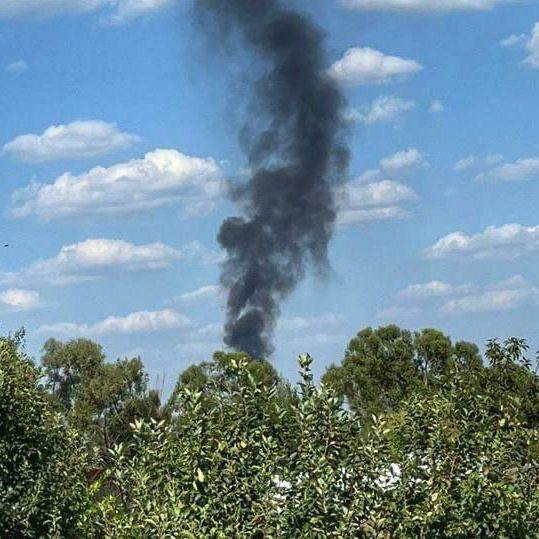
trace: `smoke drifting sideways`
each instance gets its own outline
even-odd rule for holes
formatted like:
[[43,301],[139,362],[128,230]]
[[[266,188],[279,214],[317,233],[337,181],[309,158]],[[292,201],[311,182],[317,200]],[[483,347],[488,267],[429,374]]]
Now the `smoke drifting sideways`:
[[221,284],[228,292],[224,344],[255,357],[265,358],[273,352],[272,340],[282,301],[291,294],[311,267],[321,276],[329,270],[328,249],[336,218],[335,189],[347,175],[349,153],[345,141],[344,109],[346,102],[336,83],[326,75],[325,34],[307,15],[286,7],[277,0],[195,0],[195,12],[198,21],[208,22],[208,17],[218,24],[204,24],[204,29],[213,28],[211,38],[219,42],[232,34],[239,38],[237,42],[257,56],[263,67],[263,75],[253,86],[253,102],[255,113],[247,118],[241,139],[248,156],[250,179],[231,188],[231,196],[244,210],[245,216],[228,218],[223,223],[217,238],[228,254],[221,271]]

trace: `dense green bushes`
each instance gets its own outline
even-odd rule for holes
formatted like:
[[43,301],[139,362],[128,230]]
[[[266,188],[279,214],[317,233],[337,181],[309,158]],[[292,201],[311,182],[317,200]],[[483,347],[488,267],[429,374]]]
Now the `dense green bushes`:
[[[9,427],[0,439],[0,470],[14,488],[2,500],[0,521],[6,533],[67,536],[69,532],[84,537],[538,537],[539,516],[539,381],[523,357],[526,348],[522,341],[490,342],[487,351],[488,366],[481,365],[476,347],[465,342],[454,346],[441,333],[430,330],[414,336],[395,327],[361,333],[351,344],[343,366],[352,367],[361,388],[371,389],[364,400],[348,386],[313,384],[310,356],[300,357],[301,383],[294,389],[280,379],[268,362],[253,360],[242,354],[216,353],[214,360],[184,371],[169,403],[157,414],[136,413],[121,444],[101,454],[101,472],[96,480],[85,481],[86,452],[105,440],[96,436],[105,418],[101,404],[87,414],[89,429],[79,422],[75,434],[72,415],[96,382],[80,380],[62,420],[52,410],[59,405],[38,387],[38,371],[18,353],[12,341],[4,341],[0,372],[0,415]],[[146,393],[128,391],[104,409],[122,411]],[[409,377],[403,392],[396,368],[381,372],[385,361],[406,362]],[[115,367],[119,381],[144,379]],[[343,381],[342,372],[327,378],[328,382]],[[351,396],[355,412],[347,410]],[[369,375],[377,391],[368,386]]]
[[85,474],[89,464],[80,438],[74,431],[66,427],[62,416],[54,412],[46,395],[39,386],[39,372],[18,350],[17,341],[10,339],[0,339],[0,536],[9,537],[76,536],[77,527],[88,508],[88,492]]

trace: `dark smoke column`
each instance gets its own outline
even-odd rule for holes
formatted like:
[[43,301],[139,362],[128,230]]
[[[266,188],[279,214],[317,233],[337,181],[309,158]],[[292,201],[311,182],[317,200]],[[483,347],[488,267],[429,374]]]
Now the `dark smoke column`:
[[246,216],[229,218],[222,225],[218,238],[228,255],[222,270],[221,283],[229,291],[225,343],[256,357],[265,357],[272,352],[271,340],[281,301],[291,293],[305,274],[306,266],[313,265],[319,272],[329,268],[327,256],[328,243],[332,235],[336,216],[334,188],[345,177],[348,161],[348,151],[343,142],[343,109],[345,101],[335,82],[327,77],[323,32],[305,15],[285,7],[277,0],[195,0],[199,15],[210,14],[217,18],[217,25],[224,33],[237,32],[243,43],[256,53],[267,68],[265,75],[254,86],[256,118],[247,120],[242,139],[247,149],[252,176],[248,182],[234,189],[232,197],[244,207]]

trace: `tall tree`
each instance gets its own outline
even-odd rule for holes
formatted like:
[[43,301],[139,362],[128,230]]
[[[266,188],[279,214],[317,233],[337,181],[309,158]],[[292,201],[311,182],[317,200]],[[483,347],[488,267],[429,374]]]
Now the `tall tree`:
[[160,398],[158,392],[148,390],[148,377],[140,358],[119,360],[114,363],[107,363],[101,346],[93,341],[86,339],[75,339],[65,343],[50,338],[43,347],[44,352],[41,359],[46,377],[46,385],[53,397],[59,401],[70,423],[86,436],[91,445],[108,449],[127,438],[131,431],[129,425],[136,419],[160,418]]
[[349,343],[342,364],[338,366],[330,366],[323,378],[323,382],[334,388],[341,397],[346,399],[351,408],[367,421],[372,415],[394,410],[403,399],[421,387],[428,389],[441,376],[449,372],[451,365],[457,364],[480,369],[482,363],[478,348],[473,343],[459,342],[453,346],[450,338],[436,329],[426,329],[414,333],[391,325],[377,329],[367,328],[361,331]]

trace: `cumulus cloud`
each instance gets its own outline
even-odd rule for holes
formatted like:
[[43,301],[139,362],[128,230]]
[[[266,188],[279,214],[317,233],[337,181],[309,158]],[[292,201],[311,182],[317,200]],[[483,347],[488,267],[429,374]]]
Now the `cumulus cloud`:
[[486,287],[483,291],[473,294],[467,295],[461,298],[450,300],[442,306],[442,311],[448,314],[456,315],[460,314],[490,312],[495,312],[515,309],[531,304],[539,304],[539,289],[528,284],[526,280],[521,276],[517,275],[505,281]]
[[411,285],[400,291],[396,297],[398,303],[382,312],[384,318],[399,318],[419,312],[418,303],[429,299],[435,303],[430,305],[442,313],[452,315],[461,315],[475,313],[505,311],[533,304],[539,305],[539,289],[529,284],[523,276],[516,275],[508,279],[485,286],[479,286],[468,284],[456,285],[441,281],[432,281],[427,283]]
[[5,70],[12,73],[20,74],[24,72],[28,69],[28,67],[27,63],[23,60],[19,60],[8,64],[5,68]]
[[523,33],[523,34],[516,35],[512,35],[500,41],[500,45],[503,47],[510,47],[524,44],[528,41],[529,37],[528,35]]
[[369,222],[402,219],[410,215],[409,211],[402,207],[403,203],[416,201],[420,199],[413,189],[393,178],[404,176],[417,169],[427,167],[428,163],[420,151],[414,148],[409,148],[384,158],[380,160],[379,168],[366,171],[355,180],[345,185],[338,193],[339,212],[338,217],[338,225],[351,225]]
[[383,158],[379,161],[379,168],[367,170],[359,176],[358,181],[364,183],[378,182],[386,178],[396,179],[423,168],[428,168],[429,164],[422,152],[415,148],[409,148]]
[[8,307],[13,310],[20,311],[27,311],[32,310],[40,306],[41,300],[39,293],[32,290],[14,289],[11,289],[0,292],[0,303],[3,305]]
[[121,24],[130,20],[160,9],[174,2],[174,0],[3,0],[0,4],[0,19],[13,18],[48,18],[56,16],[80,14],[97,11],[101,12],[103,22],[110,24]]
[[125,271],[146,271],[168,268],[174,261],[187,260],[197,261],[208,264],[217,263],[222,259],[221,255],[206,248],[198,242],[193,242],[179,249],[173,248],[162,243],[139,245],[119,240],[103,239],[89,239],[79,243],[63,246],[58,254],[52,258],[40,260],[17,272],[8,272],[0,273],[0,282],[5,284],[26,283],[34,283],[42,285],[61,286],[98,279],[107,273]]
[[131,313],[125,316],[110,316],[103,320],[91,325],[63,322],[50,325],[43,325],[37,330],[41,333],[53,333],[69,335],[90,335],[117,334],[130,334],[142,332],[153,332],[186,327],[190,325],[190,320],[185,316],[173,310],[168,309],[160,311],[140,311]]
[[462,285],[458,286],[442,281],[434,280],[429,282],[420,284],[413,284],[400,291],[397,295],[397,299],[417,300],[455,295],[470,292],[472,289],[471,285]]
[[453,169],[457,172],[463,172],[467,171],[472,170],[478,171],[486,169],[498,164],[503,160],[503,156],[499,154],[491,154],[493,155],[481,156],[471,155],[464,158],[456,162]]
[[530,37],[526,44],[526,47],[530,54],[524,61],[524,64],[531,68],[535,69],[539,69],[539,21],[534,26]]
[[534,69],[539,69],[539,21],[533,27],[530,34],[516,34],[512,35],[507,38],[500,41],[500,45],[504,47],[519,47],[523,46],[529,53],[527,57],[522,62],[524,66]]
[[488,10],[505,3],[513,2],[516,0],[342,0],[345,6],[351,9],[364,10],[382,10],[405,11],[432,11],[437,12],[467,10]]
[[461,232],[454,232],[445,236],[424,251],[424,257],[431,259],[459,258],[464,259],[502,259],[511,260],[539,250],[539,225],[528,227],[518,224],[507,224],[499,227],[489,226],[483,232],[472,235],[467,235]]
[[406,170],[415,169],[427,166],[428,164],[420,151],[414,147],[398,152],[388,157],[384,158],[380,161],[380,166],[383,171],[398,173]]
[[206,213],[212,210],[216,201],[223,191],[223,178],[220,168],[213,159],[192,157],[175,150],[158,149],[145,155],[144,159],[135,159],[106,168],[96,167],[80,175],[65,173],[50,184],[33,183],[13,194],[14,207],[12,211],[13,216],[17,218],[32,216],[45,220],[91,215],[114,214],[147,210],[175,202],[181,203],[188,214],[201,216],[201,203],[205,208]]
[[387,55],[377,50],[367,47],[355,47],[348,50],[342,58],[333,64],[329,70],[329,74],[337,81],[349,85],[377,85],[402,80],[422,70],[422,65],[414,60]]
[[120,131],[116,124],[95,120],[89,121],[76,121],[66,125],[56,125],[48,127],[42,134],[27,134],[19,136],[3,146],[2,153],[28,163],[39,163],[56,160],[95,156],[110,153],[131,146],[140,140],[138,136]]
[[380,96],[373,101],[371,105],[357,109],[352,109],[347,116],[349,120],[369,125],[386,122],[395,122],[401,118],[405,113],[411,111],[415,106],[415,102],[392,96]]
[[342,189],[340,195],[340,209],[337,222],[341,225],[349,225],[367,222],[405,218],[410,214],[398,204],[402,203],[417,200],[419,196],[409,187],[396,181],[386,180],[365,184],[360,179],[351,182]]
[[522,158],[512,163],[505,163],[485,172],[480,173],[475,177],[475,181],[526,181],[539,179],[539,158],[535,157],[531,157],[527,158]]

